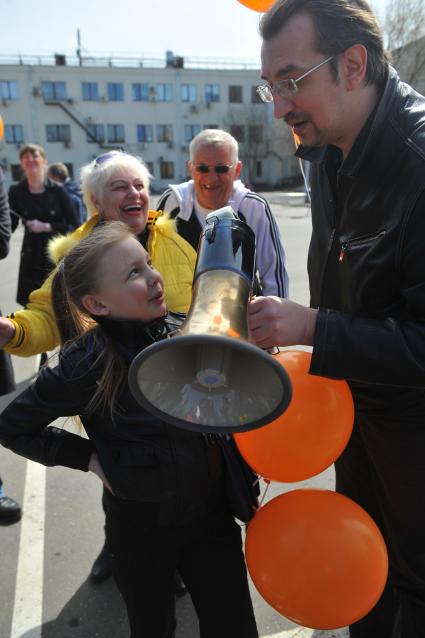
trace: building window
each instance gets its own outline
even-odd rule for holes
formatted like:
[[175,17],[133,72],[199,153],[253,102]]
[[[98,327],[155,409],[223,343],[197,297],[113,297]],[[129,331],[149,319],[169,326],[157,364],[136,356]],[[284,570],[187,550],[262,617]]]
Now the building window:
[[243,101],[243,95],[242,86],[238,86],[234,85],[228,87],[229,99],[229,103],[242,103]]
[[124,101],[124,87],[122,83],[110,82],[112,83],[107,83],[107,93],[109,101]]
[[197,99],[197,86],[194,84],[182,84],[181,87],[181,101],[183,102],[196,103]]
[[14,125],[8,124],[10,125],[5,125],[5,139],[6,143],[23,143],[23,129],[22,125]]
[[125,142],[125,129],[124,125],[120,124],[107,124],[107,141],[114,143],[121,142]]
[[172,125],[157,125],[156,130],[157,142],[173,142],[173,129]]
[[192,125],[193,124],[186,124],[184,130],[185,142],[189,142],[199,133],[200,133],[201,129],[200,125],[196,124]]
[[154,174],[154,166],[153,162],[146,162],[146,165],[151,176],[155,175]]
[[172,84],[157,84],[156,89],[156,100],[159,101],[172,101],[173,99],[173,89]]
[[264,141],[263,126],[261,125],[250,125],[248,129],[248,138],[250,143],[260,143]]
[[65,82],[42,82],[42,95],[45,100],[63,100],[67,98],[66,90],[66,86]]
[[137,125],[137,138],[138,142],[148,143],[153,142],[153,126],[151,125]]
[[161,179],[174,179],[174,162],[170,161],[161,161],[160,164],[160,173]]
[[71,140],[70,125],[54,125],[46,125],[46,136],[47,142],[70,142]]
[[132,97],[133,101],[149,101],[149,85],[145,83],[132,83]]
[[204,88],[205,101],[207,105],[208,104],[212,102],[219,102],[220,100],[220,95],[219,86],[215,84],[206,84]]
[[242,125],[231,125],[230,128],[230,134],[240,143],[246,142],[245,141],[245,127]]
[[82,82],[82,99],[85,101],[99,101],[99,97],[98,82]]
[[19,100],[20,96],[17,82],[12,80],[4,80],[0,82],[0,97],[5,100]]
[[94,143],[98,142],[103,143],[105,140],[105,128],[103,124],[87,124],[86,128],[88,132],[87,135],[87,143]]
[[252,86],[251,89],[251,102],[254,103],[258,103],[262,104],[263,103],[257,91],[257,86]]
[[256,174],[257,178],[261,178],[262,176],[263,171],[262,170],[262,161],[256,161]]

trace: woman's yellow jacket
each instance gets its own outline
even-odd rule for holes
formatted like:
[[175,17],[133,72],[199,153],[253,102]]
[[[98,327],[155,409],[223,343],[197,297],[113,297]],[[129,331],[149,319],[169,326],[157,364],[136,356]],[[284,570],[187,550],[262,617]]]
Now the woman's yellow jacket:
[[[190,244],[176,232],[174,221],[157,211],[149,211],[148,222],[149,231],[148,248],[153,264],[163,277],[168,311],[187,312],[190,304],[192,289],[192,282],[196,260],[196,253]],[[54,269],[42,286],[30,294],[26,308],[8,316],[15,325],[16,331],[14,337],[4,349],[11,354],[22,356],[31,356],[54,349],[59,343],[59,335],[54,316],[51,300],[51,286]],[[88,235],[99,220],[99,215],[94,215],[71,234],[54,238],[49,245],[49,253],[53,262],[58,263],[76,243]]]

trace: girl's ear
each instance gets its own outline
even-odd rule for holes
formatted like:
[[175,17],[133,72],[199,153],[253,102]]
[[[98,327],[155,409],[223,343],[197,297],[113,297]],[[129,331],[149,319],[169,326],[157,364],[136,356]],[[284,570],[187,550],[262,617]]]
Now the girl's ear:
[[104,305],[99,297],[95,295],[85,295],[81,302],[86,311],[91,315],[96,316],[107,316],[111,313],[108,307]]

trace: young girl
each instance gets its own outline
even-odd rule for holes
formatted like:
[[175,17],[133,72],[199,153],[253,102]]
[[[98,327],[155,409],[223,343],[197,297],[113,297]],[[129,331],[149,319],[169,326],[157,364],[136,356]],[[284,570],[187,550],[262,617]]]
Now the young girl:
[[[166,314],[162,278],[152,266],[145,249],[121,222],[110,222],[98,228],[73,248],[64,259],[55,277],[52,291],[55,312],[64,345],[57,368],[45,368],[34,384],[9,405],[0,417],[0,442],[17,453],[46,465],[60,465],[96,473],[107,488],[107,536],[114,558],[114,577],[126,603],[131,629],[131,638],[171,638],[175,629],[174,596],[174,572],[178,568],[191,594],[199,618],[201,638],[254,638],[258,636],[248,586],[239,525],[235,522],[225,495],[223,462],[220,446],[200,434],[178,429],[159,421],[143,410],[131,395],[127,381],[127,370],[134,356],[143,348],[164,337],[181,323],[181,316]],[[48,425],[58,417],[79,415],[89,439]]]

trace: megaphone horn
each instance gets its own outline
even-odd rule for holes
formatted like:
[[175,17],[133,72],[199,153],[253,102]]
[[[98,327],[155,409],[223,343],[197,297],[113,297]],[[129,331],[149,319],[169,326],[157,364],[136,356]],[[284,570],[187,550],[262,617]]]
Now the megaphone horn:
[[200,240],[195,271],[192,300],[188,315],[181,328],[172,338],[151,345],[136,356],[129,369],[129,385],[136,400],[151,413],[166,422],[185,429],[204,432],[224,433],[241,432],[265,425],[279,416],[288,407],[291,397],[291,383],[283,367],[269,353],[250,343],[247,322],[247,305],[252,287],[255,258],[255,235],[248,225],[235,216],[230,206],[208,214]]

